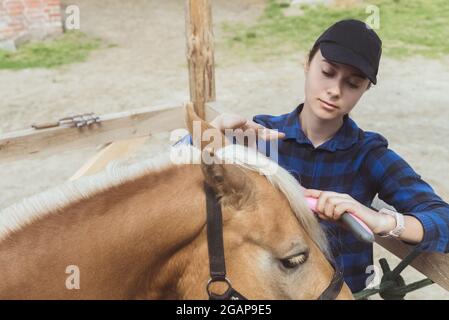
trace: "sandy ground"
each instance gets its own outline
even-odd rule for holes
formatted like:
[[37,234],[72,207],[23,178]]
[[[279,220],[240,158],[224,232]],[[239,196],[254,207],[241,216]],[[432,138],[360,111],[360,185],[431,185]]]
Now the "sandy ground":
[[[69,3],[79,5],[81,13],[81,30],[118,46],[93,52],[87,62],[70,65],[51,70],[39,69],[0,72],[0,133],[25,128],[35,122],[59,119],[64,116],[87,112],[101,114],[166,103],[185,101],[189,99],[187,70],[185,60],[184,11],[182,0],[142,0],[122,1],[116,0],[102,1],[74,0]],[[382,58],[378,85],[365,94],[351,115],[364,130],[381,132],[389,141],[391,148],[403,156],[443,199],[449,200],[449,107],[449,58],[434,60],[414,58],[399,61]],[[225,21],[254,21],[262,11],[264,0],[215,0],[213,9],[216,41],[216,71],[217,99],[230,110],[248,117],[261,113],[279,114],[291,111],[303,98],[304,79],[302,65],[304,57],[302,53],[256,63],[242,60],[221,49],[223,36],[219,26]],[[17,161],[0,165],[0,209],[30,195],[65,181],[95,152],[93,147],[47,157]],[[149,158],[168,143],[168,133],[162,133],[151,139],[133,159]],[[435,285],[408,295],[408,299],[449,299],[449,293]],[[398,260],[376,245],[375,259],[386,255],[394,266]],[[412,269],[405,271],[406,281],[421,280],[422,276]]]

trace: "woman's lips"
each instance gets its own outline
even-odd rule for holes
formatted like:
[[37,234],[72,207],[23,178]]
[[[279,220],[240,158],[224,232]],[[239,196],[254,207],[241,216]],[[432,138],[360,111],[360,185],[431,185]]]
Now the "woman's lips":
[[339,107],[329,103],[323,100],[319,99],[318,99],[321,103],[322,105],[328,109],[339,109]]

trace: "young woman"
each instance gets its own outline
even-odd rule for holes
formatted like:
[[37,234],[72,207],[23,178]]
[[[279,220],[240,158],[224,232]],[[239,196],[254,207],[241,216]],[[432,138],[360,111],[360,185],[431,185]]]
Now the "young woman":
[[[377,133],[362,131],[348,115],[371,85],[375,84],[381,53],[381,41],[375,32],[360,21],[351,19],[340,21],[331,26],[316,40],[305,65],[305,101],[290,113],[278,116],[256,115],[251,122],[238,115],[223,114],[212,121],[212,125],[222,130],[229,128],[256,129],[265,128],[265,139],[278,139],[278,163],[297,177],[302,186],[306,187],[305,195],[318,198],[317,212],[327,233],[336,263],[342,271],[346,282],[354,293],[368,286],[367,279],[370,275],[368,266],[373,264],[373,245],[361,241],[335,221],[345,212],[354,213],[376,234],[390,236],[417,246],[424,251],[449,252],[449,207],[417,173],[396,153],[389,148],[386,139]],[[386,210],[375,211],[370,206],[376,194],[384,201],[394,207],[398,212]]]

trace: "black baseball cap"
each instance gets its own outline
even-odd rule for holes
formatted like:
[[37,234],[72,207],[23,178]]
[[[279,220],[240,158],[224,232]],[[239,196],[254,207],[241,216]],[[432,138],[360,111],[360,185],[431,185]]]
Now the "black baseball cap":
[[382,51],[382,42],[376,33],[365,23],[361,21],[353,19],[346,19],[338,22],[329,27],[316,41],[314,46],[318,45],[324,58],[331,61],[352,66],[359,70],[374,84],[376,84],[379,64]]

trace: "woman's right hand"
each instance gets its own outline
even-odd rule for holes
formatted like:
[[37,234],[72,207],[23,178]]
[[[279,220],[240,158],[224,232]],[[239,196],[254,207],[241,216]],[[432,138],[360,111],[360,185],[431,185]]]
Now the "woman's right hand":
[[251,120],[248,120],[240,115],[223,113],[216,117],[210,124],[216,128],[223,132],[227,129],[240,129],[244,131],[248,129],[252,129],[255,131],[256,135],[265,140],[283,139],[285,136],[285,134],[281,132],[267,128]]

